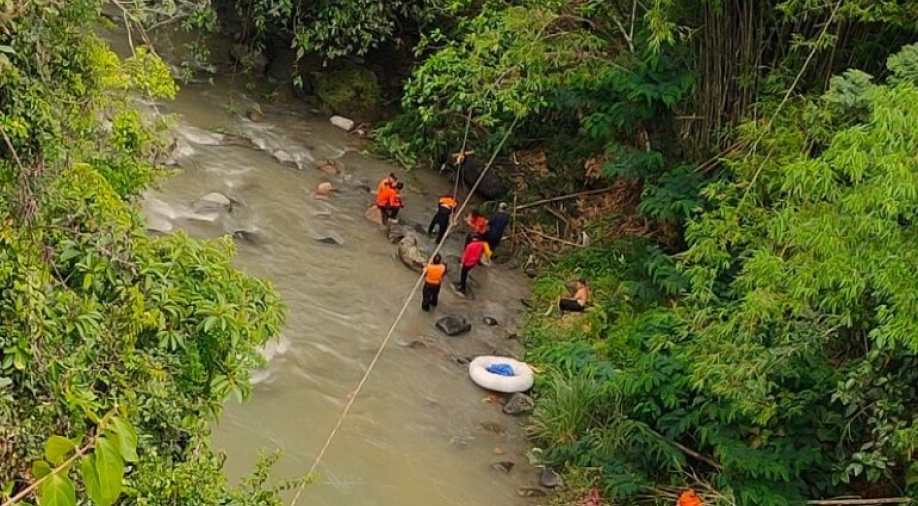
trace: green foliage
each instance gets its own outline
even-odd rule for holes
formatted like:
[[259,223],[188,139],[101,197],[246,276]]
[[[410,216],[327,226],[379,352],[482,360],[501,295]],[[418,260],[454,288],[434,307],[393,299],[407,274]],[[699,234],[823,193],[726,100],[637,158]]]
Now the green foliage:
[[382,104],[382,99],[379,83],[375,74],[371,70],[351,65],[339,69],[315,74],[314,83],[314,90],[317,97],[335,113],[362,119],[374,119],[379,115]]
[[[688,250],[668,261],[650,260],[619,247],[604,251],[583,252],[557,266],[558,276],[584,275],[594,282],[596,305],[584,315],[569,315],[559,320],[540,311],[528,322],[529,357],[550,372],[538,386],[540,397],[534,419],[535,433],[549,463],[601,468],[599,481],[611,497],[630,497],[659,485],[680,486],[686,469],[740,505],[796,504],[806,498],[903,490],[915,495],[912,456],[916,446],[916,359],[915,237],[911,229],[918,207],[918,135],[918,88],[893,76],[890,82],[873,84],[867,75],[850,71],[835,79],[825,96],[796,100],[766,131],[761,122],[747,124],[737,133],[744,142],[760,139],[757,151],[727,158],[730,179],[710,183],[700,192],[708,202],[687,228]],[[552,276],[537,284],[536,307],[556,296],[559,278]],[[561,418],[577,397],[591,408],[588,424],[578,417]],[[595,392],[603,392],[604,402],[594,401]]]
[[209,426],[228,395],[246,396],[250,390],[249,372],[263,362],[257,350],[279,331],[284,308],[268,283],[244,275],[232,266],[232,240],[196,241],[182,234],[148,237],[132,200],[157,176],[163,121],[146,119],[133,108],[131,95],[168,99],[177,91],[162,60],[140,46],[132,57],[122,61],[91,33],[102,4],[96,0],[74,0],[48,8],[41,2],[14,2],[15,23],[0,14],[0,34],[4,71],[0,73],[0,287],[0,440],[0,497],[10,498],[38,479],[38,502],[57,505],[134,503],[143,504],[206,503],[277,504],[277,490],[260,485],[234,491],[220,473],[220,459],[208,448]]

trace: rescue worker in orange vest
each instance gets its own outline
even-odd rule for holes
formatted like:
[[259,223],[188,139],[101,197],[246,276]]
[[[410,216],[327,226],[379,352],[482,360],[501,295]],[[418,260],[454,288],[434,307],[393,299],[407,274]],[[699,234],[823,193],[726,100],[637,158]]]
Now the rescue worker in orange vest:
[[390,193],[387,205],[388,215],[388,219],[395,220],[397,221],[397,216],[401,208],[403,208],[404,204],[399,191],[404,187],[403,183],[399,182],[395,185],[394,192]]
[[437,212],[433,217],[428,228],[428,235],[433,235],[434,229],[438,228],[436,241],[438,244],[442,241],[450,222],[453,213],[459,204],[458,200],[454,198],[452,194],[447,194],[439,197]]
[[384,225],[387,223],[389,214],[389,206],[393,195],[397,195],[396,189],[390,184],[383,182],[381,185],[376,197],[376,207],[380,210],[382,223]]
[[389,186],[394,188],[398,182],[398,177],[394,173],[390,173],[389,175],[382,179],[379,183],[377,187],[377,195],[381,192],[385,186]]
[[438,304],[438,300],[440,288],[447,271],[447,266],[441,262],[441,254],[436,254],[428,265],[424,268],[425,281],[422,293],[422,302],[421,307],[423,311],[429,311],[431,307],[436,307]]
[[468,225],[469,231],[467,235],[465,244],[468,245],[476,236],[480,237],[484,237],[488,229],[488,222],[487,218],[476,210],[472,210],[466,217],[466,224]]
[[691,489],[687,489],[681,493],[677,501],[677,506],[703,506],[703,502],[699,496]]

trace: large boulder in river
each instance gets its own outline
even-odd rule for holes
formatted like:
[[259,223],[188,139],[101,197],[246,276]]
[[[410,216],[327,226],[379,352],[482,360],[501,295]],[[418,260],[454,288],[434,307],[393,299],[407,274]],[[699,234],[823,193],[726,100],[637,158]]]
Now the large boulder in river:
[[377,76],[367,68],[352,64],[345,64],[337,69],[313,73],[313,81],[315,94],[327,109],[334,113],[345,117],[371,121],[376,119],[380,116],[382,109],[382,97],[379,82]]
[[382,214],[380,209],[375,205],[371,205],[365,213],[365,218],[370,221],[378,225],[382,225]]
[[414,270],[421,272],[427,263],[427,255],[420,249],[417,236],[413,234],[408,234],[398,243],[398,256],[402,263]]
[[227,196],[217,192],[213,192],[205,195],[200,198],[195,202],[193,207],[196,212],[209,211],[229,210],[233,202]]
[[[475,192],[487,200],[492,200],[497,199],[505,195],[509,190],[507,184],[498,177],[492,167],[486,174]],[[468,158],[464,164],[462,170],[463,179],[470,187],[473,186],[484,168],[473,158]]]
[[449,336],[455,336],[467,332],[471,330],[471,323],[464,316],[449,315],[438,319],[435,326],[442,332]]
[[410,231],[405,225],[390,222],[387,226],[386,232],[387,238],[391,243],[397,243],[406,237]]

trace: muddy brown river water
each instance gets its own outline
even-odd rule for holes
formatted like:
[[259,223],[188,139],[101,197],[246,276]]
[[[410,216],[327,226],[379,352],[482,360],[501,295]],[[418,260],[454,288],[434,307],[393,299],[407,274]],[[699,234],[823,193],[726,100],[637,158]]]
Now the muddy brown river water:
[[[254,373],[254,394],[244,403],[230,401],[214,431],[214,445],[227,454],[226,470],[233,480],[250,471],[259,453],[281,449],[282,455],[273,475],[280,478],[303,476],[333,425],[348,394],[359,380],[418,275],[401,264],[382,230],[362,216],[372,198],[362,185],[374,186],[393,167],[362,152],[363,142],[330,125],[326,118],[299,112],[296,106],[262,106],[266,116],[256,123],[243,117],[252,103],[231,84],[186,87],[174,103],[162,105],[162,111],[179,115],[175,130],[181,142],[178,159],[182,169],[145,195],[144,210],[151,223],[163,228],[184,229],[198,238],[237,233],[237,265],[248,273],[271,280],[287,305],[289,318],[278,340],[266,346],[267,367]],[[521,273],[495,266],[475,270],[474,300],[462,300],[444,286],[439,309],[431,314],[420,312],[418,294],[319,468],[320,479],[307,487],[298,504],[372,506],[512,506],[530,502],[518,496],[517,488],[534,486],[538,472],[527,464],[525,440],[519,420],[504,415],[488,393],[473,385],[458,358],[496,352],[518,352],[518,342],[506,337],[514,331],[529,286]],[[433,173],[409,174],[403,223],[426,225],[438,194],[449,189],[449,181]],[[465,315],[473,322],[473,331],[461,337],[448,338],[433,328],[436,318],[449,313]],[[210,192],[220,192],[235,201],[231,211],[202,211],[194,202]],[[329,201],[314,200],[312,191],[325,180],[341,190]],[[317,160],[336,159],[344,166],[344,174],[330,176],[315,168]],[[220,136],[216,131],[236,133],[252,141],[258,148]],[[462,234],[457,232],[447,245],[446,254],[458,254]],[[514,461],[516,465],[509,474],[491,468],[496,461]],[[501,324],[490,328],[481,322],[482,316],[494,316]],[[325,237],[340,242],[340,246],[316,240]]]

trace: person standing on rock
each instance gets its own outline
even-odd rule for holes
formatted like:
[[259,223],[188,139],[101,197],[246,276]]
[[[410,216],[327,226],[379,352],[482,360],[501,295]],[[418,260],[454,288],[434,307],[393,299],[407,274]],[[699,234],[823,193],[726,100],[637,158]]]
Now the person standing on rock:
[[387,225],[389,214],[389,205],[393,196],[397,194],[396,189],[390,184],[384,180],[380,185],[376,198],[376,207],[380,210],[382,225]]
[[389,175],[382,179],[379,183],[377,187],[377,195],[382,191],[384,187],[388,186],[394,188],[398,182],[398,177],[394,173],[390,173]]
[[425,283],[422,292],[422,302],[421,307],[424,312],[429,311],[431,307],[436,307],[438,304],[439,291],[443,280],[447,272],[447,266],[442,262],[440,254],[436,254],[428,265],[424,268]]
[[400,210],[404,205],[400,192],[404,187],[403,183],[399,182],[394,186],[394,191],[389,194],[389,198],[386,206],[388,214],[387,218],[397,222],[397,217]]
[[437,235],[436,244],[441,243],[450,223],[453,213],[459,204],[458,200],[451,194],[447,194],[440,197],[438,203],[437,212],[433,217],[428,228],[428,235],[433,235],[435,227],[437,230]]
[[488,230],[488,221],[486,217],[476,210],[471,210],[466,218],[466,223],[469,229],[465,243],[467,246],[476,236],[480,238],[484,237]]
[[485,237],[492,251],[496,250],[504,234],[506,228],[510,220],[510,216],[507,211],[508,207],[507,203],[501,202],[498,207],[498,211],[488,219],[488,229]]
[[466,246],[460,260],[461,268],[460,282],[457,288],[460,293],[465,294],[467,290],[467,283],[469,272],[481,262],[487,248],[487,244],[479,235],[475,235]]

